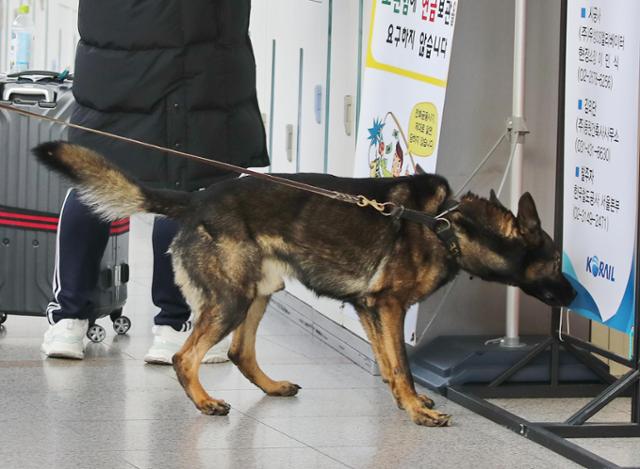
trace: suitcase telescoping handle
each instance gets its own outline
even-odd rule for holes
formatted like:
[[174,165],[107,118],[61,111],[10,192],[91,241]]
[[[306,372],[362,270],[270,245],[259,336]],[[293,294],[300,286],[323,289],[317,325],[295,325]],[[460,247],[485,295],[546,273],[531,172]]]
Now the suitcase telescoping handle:
[[6,82],[2,88],[2,101],[12,101],[18,104],[38,104],[44,107],[51,107],[55,106],[57,95],[56,93],[57,85],[62,85],[67,81],[73,79],[68,70],[62,72],[42,71],[37,71],[36,70],[19,72],[7,76],[17,80]]
[[49,79],[55,81],[62,82],[65,80],[73,80],[73,75],[69,73],[69,70],[65,69],[64,71],[60,72],[33,70],[18,72],[7,75],[8,78],[28,78]]

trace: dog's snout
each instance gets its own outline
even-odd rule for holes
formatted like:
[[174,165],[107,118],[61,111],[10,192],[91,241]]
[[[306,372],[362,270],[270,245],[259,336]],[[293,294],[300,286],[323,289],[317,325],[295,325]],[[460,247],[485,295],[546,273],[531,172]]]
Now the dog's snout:
[[562,279],[562,288],[557,296],[558,306],[569,306],[573,301],[577,295],[577,291],[567,279],[563,274]]

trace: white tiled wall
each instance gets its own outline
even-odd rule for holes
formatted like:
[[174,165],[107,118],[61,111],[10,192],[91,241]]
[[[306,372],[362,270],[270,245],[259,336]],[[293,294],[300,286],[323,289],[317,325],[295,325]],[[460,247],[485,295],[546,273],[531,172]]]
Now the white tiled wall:
[[[273,172],[326,172],[342,176],[351,176],[355,151],[355,129],[359,56],[360,16],[364,0],[253,0],[251,24],[251,35],[256,56],[259,101],[266,123]],[[317,297],[297,282],[292,281],[287,284],[288,291],[336,322],[346,326],[344,314],[340,304],[332,300]]]

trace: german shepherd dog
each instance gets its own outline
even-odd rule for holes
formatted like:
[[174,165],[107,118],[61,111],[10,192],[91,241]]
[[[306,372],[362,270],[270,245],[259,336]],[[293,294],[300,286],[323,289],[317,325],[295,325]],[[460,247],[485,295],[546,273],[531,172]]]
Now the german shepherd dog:
[[[370,341],[384,381],[388,383],[398,406],[407,411],[414,423],[429,426],[447,426],[451,417],[432,409],[435,403],[427,396],[417,394],[408,366],[402,330],[407,307],[425,298],[454,278],[461,269],[486,280],[514,285],[551,306],[567,305],[576,294],[561,272],[560,253],[547,233],[542,230],[532,197],[527,193],[520,198],[517,217],[500,204],[492,193],[491,201],[469,193],[460,199],[458,207],[446,216],[459,243],[459,255],[454,255],[428,226],[402,219],[394,221],[369,208],[364,208],[250,177],[226,180],[199,192],[187,193],[142,187],[91,150],[63,142],[49,142],[33,150],[42,163],[72,179],[83,201],[107,221],[142,212],[156,213],[179,221],[181,228],[170,248],[176,281],[197,318],[191,335],[172,360],[178,379],[197,409],[208,415],[226,415],[231,406],[208,395],[199,381],[199,367],[205,352],[234,330],[229,357],[248,379],[270,396],[295,396],[301,387],[288,381],[277,381],[266,375],[256,360],[255,347],[256,331],[272,294],[284,288],[283,278],[295,277],[314,292],[351,304],[357,312]],[[349,194],[362,195],[436,216],[452,195],[448,182],[440,176],[427,174],[391,179],[349,179],[326,175],[298,174],[285,177]]]

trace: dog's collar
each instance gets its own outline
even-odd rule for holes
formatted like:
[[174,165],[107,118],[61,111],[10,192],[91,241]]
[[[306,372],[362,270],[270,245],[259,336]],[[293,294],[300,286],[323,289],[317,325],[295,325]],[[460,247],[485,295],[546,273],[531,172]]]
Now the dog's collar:
[[461,255],[460,247],[458,239],[454,232],[450,221],[445,216],[455,210],[459,207],[459,202],[453,199],[447,199],[440,207],[440,213],[435,216],[430,215],[424,212],[406,208],[401,205],[393,209],[390,215],[395,220],[403,219],[422,224],[426,226],[434,232],[447,248],[451,255],[457,258]]

